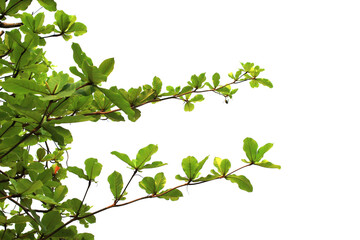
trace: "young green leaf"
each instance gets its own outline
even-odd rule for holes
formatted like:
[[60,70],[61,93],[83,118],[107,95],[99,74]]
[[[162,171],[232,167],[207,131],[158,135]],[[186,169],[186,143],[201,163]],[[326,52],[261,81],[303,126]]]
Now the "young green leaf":
[[273,144],[272,143],[268,143],[258,149],[256,156],[255,162],[257,162],[261,160],[266,152],[270,150],[273,146]]
[[118,107],[124,112],[128,115],[129,118],[134,117],[135,113],[133,109],[131,107],[129,103],[123,96],[120,92],[115,91],[107,89],[103,88],[97,87],[100,91],[104,93],[106,97],[110,99],[110,101],[116,105]]
[[188,156],[182,160],[182,166],[183,170],[187,177],[187,178],[182,177],[179,175],[176,176],[176,179],[181,180],[193,181],[198,177],[200,173],[199,172],[202,168],[208,158],[208,156],[201,161],[199,163],[196,158],[192,156]]
[[184,106],[184,111],[189,112],[193,111],[194,109],[194,104],[190,102],[186,102]]
[[133,161],[135,169],[141,170],[144,167],[145,163],[151,160],[151,156],[157,152],[159,146],[152,144],[149,145],[139,150],[137,154],[136,159]]
[[144,177],[139,183],[140,188],[144,189],[148,194],[156,194],[156,190],[155,181],[152,177]]
[[87,180],[88,180],[88,176],[86,175],[85,174],[83,170],[83,169],[73,166],[70,166],[66,169],[70,172],[76,175],[80,178]]
[[183,195],[181,191],[177,189],[173,189],[171,190],[167,190],[163,191],[158,194],[159,195],[161,195],[157,197],[160,198],[162,198],[168,200],[175,201],[179,199],[181,197],[183,197]]
[[258,145],[256,141],[254,139],[250,138],[245,138],[243,142],[244,142],[243,149],[245,152],[248,158],[251,162],[255,162],[256,160]]
[[164,163],[160,161],[155,161],[149,164],[145,164],[142,168],[143,169],[147,169],[160,167],[168,164],[166,163]]
[[68,190],[67,186],[63,185],[59,185],[61,186],[56,187],[54,194],[54,201],[59,202],[61,202],[65,197],[68,191]]
[[255,163],[256,165],[266,168],[274,168],[281,169],[281,166],[280,165],[276,165],[266,160],[261,160],[263,161]]
[[215,88],[219,85],[220,81],[220,77],[219,73],[215,73],[212,77],[212,79],[214,87]]
[[100,64],[99,69],[101,73],[107,76],[109,76],[112,71],[113,71],[115,62],[114,58],[110,58],[105,60]]
[[221,175],[221,176],[225,176],[229,170],[231,166],[231,164],[229,160],[227,159],[222,159],[218,157],[215,157],[214,160],[214,165],[218,170]]
[[133,161],[131,161],[129,157],[127,157],[129,156],[123,153],[120,153],[116,151],[113,151],[110,153],[114,155],[127,164],[132,168],[135,169],[135,165],[134,165]]
[[161,79],[155,76],[153,79],[152,86],[155,91],[157,95],[160,94],[162,87],[162,81],[160,80]]
[[253,190],[253,188],[250,182],[245,176],[241,175],[238,176],[234,174],[233,174],[225,177],[226,180],[230,180],[232,182],[237,184],[240,189],[248,192],[252,192]]
[[56,11],[57,4],[56,3],[54,0],[38,0],[38,3],[47,10],[50,11]]
[[87,175],[90,180],[94,180],[96,177],[100,175],[102,168],[102,164],[98,163],[98,160],[94,158],[89,158],[85,160],[85,170]]
[[157,193],[161,191],[164,187],[166,183],[166,179],[164,175],[164,173],[160,172],[161,173],[157,173],[154,178],[155,184],[155,192]]
[[123,186],[123,181],[122,176],[119,172],[115,171],[113,173],[108,176],[108,181],[110,185],[110,189],[115,199],[117,199],[120,197]]

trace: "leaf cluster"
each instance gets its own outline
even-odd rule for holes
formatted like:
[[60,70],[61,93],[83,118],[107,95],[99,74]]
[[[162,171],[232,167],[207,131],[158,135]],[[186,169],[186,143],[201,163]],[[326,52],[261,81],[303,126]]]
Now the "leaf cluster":
[[[206,177],[200,173],[209,157],[199,161],[194,156],[188,156],[182,160],[183,173],[176,175],[176,179],[186,182],[175,187],[165,188],[166,182],[165,174],[161,171],[152,176],[146,176],[137,184],[147,195],[126,202],[126,195],[138,172],[165,166],[165,162],[152,160],[153,155],[158,151],[158,146],[154,144],[141,148],[134,159],[123,153],[114,150],[110,153],[125,163],[133,173],[131,179],[123,179],[120,169],[116,169],[108,176],[109,190],[113,197],[111,205],[93,211],[86,198],[92,183],[98,181],[103,165],[95,158],[85,159],[83,167],[72,163],[68,167],[68,154],[73,138],[66,125],[91,121],[108,120],[120,122],[126,118],[134,122],[141,117],[140,109],[143,105],[174,99],[181,101],[186,112],[193,111],[196,103],[204,101],[204,93],[214,93],[223,97],[227,103],[238,90],[232,86],[248,81],[253,88],[262,85],[272,88],[272,83],[268,79],[258,77],[264,69],[251,63],[242,63],[236,74],[229,73],[229,81],[222,81],[219,73],[212,74],[211,81],[207,81],[206,73],[192,75],[185,86],[164,86],[160,78],[155,76],[150,83],[128,89],[124,89],[117,86],[104,87],[103,83],[107,82],[115,66],[115,58],[107,58],[98,65],[86,54],[79,44],[71,43],[74,63],[68,72],[56,71],[51,61],[47,59],[45,50],[47,42],[58,36],[66,41],[86,33],[87,26],[77,21],[76,16],[66,14],[63,10],[58,10],[55,0],[0,0],[0,27],[5,30],[0,32],[0,224],[0,239],[94,239],[94,235],[87,233],[79,233],[75,224],[77,222],[86,227],[96,222],[95,214],[109,209],[122,206],[148,198],[160,198],[174,201],[183,196],[179,188],[224,178],[238,185],[240,189],[251,192],[253,186],[245,176],[233,174],[245,166],[256,165],[268,168],[279,168],[281,167],[261,158],[273,145],[268,143],[259,149],[255,140],[249,138],[245,139],[243,148],[249,160],[242,160],[248,164],[232,171],[229,159],[214,158],[214,167]],[[69,198],[67,194],[69,190],[65,181],[72,173],[88,184],[84,193],[77,198]],[[28,9],[34,1],[43,7],[38,13],[30,13]],[[8,19],[16,19],[17,23],[10,23]]]

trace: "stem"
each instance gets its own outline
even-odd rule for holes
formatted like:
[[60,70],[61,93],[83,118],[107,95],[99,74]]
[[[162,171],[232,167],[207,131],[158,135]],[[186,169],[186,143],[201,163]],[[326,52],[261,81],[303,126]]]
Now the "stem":
[[116,200],[115,198],[114,204],[115,206],[117,202],[120,201],[124,194],[125,194],[126,190],[128,187],[130,183],[131,182],[138,171],[138,169],[135,169],[132,175],[127,184],[120,195]]
[[76,219],[78,216],[79,216],[81,208],[82,207],[86,197],[89,189],[91,185],[91,182],[93,181],[89,180],[88,183],[88,185],[84,195],[83,200],[82,200],[79,208],[75,216]]

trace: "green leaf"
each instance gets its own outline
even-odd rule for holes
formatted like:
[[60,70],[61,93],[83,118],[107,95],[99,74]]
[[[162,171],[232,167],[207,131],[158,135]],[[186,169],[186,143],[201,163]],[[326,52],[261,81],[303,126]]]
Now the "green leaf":
[[253,67],[254,67],[254,63],[246,62],[248,63],[242,63],[240,64],[244,67],[243,68],[246,72],[250,72]]
[[54,194],[54,201],[57,202],[61,202],[65,197],[68,192],[68,190],[67,186],[63,185],[59,185],[61,186],[56,187]]
[[128,115],[129,118],[136,116],[134,111],[131,107],[129,103],[123,96],[120,92],[116,92],[111,90],[98,87],[97,87],[100,91],[104,93],[107,98],[124,112]]
[[163,189],[166,183],[166,179],[163,172],[162,174],[162,172],[155,175],[155,178],[150,177],[146,177],[142,179],[143,180],[139,182],[139,186],[143,189],[149,194],[156,194],[162,189]]
[[51,211],[49,212],[44,214],[43,219],[42,217],[41,222],[43,225],[44,226],[42,230],[43,233],[49,233],[56,229],[58,226],[62,225],[62,221],[61,223],[62,218],[60,212],[56,211]]
[[281,166],[280,165],[276,165],[266,160],[261,160],[263,161],[255,163],[256,165],[266,168],[274,168],[281,169]]
[[31,185],[26,191],[22,192],[23,195],[30,194],[36,191],[41,188],[42,188],[43,184],[42,181],[36,181],[31,184]]
[[82,65],[81,69],[82,68],[86,77],[89,82],[96,85],[107,80],[107,76],[102,73],[97,67],[90,65],[89,64],[87,61],[83,61]]
[[186,102],[184,106],[184,110],[187,112],[190,112],[194,110],[194,104],[190,102]]
[[160,94],[162,87],[162,81],[160,80],[161,79],[155,76],[153,79],[152,85],[157,95]]
[[45,122],[42,126],[43,128],[51,134],[53,140],[59,144],[59,145],[64,146],[67,144],[71,143],[73,139],[71,134],[70,131],[59,126],[53,126],[48,123],[50,123],[52,122]]
[[154,179],[155,181],[155,192],[157,193],[164,188],[164,187],[166,183],[166,179],[164,175],[165,174],[161,172],[156,174]]
[[70,166],[66,169],[70,172],[76,175],[80,178],[87,180],[88,180],[88,176],[86,175],[85,174],[83,170],[83,169],[73,166]]
[[42,195],[38,194],[36,195],[30,195],[32,194],[25,196],[28,198],[35,199],[48,204],[53,205],[58,205],[58,202],[54,201],[52,198]]
[[167,190],[160,192],[158,198],[162,198],[168,200],[175,201],[179,199],[181,197],[183,197],[183,195],[181,191],[177,189],[172,189],[171,191]]
[[[208,156],[200,162],[198,162],[196,158],[192,156],[188,156],[182,160],[182,167],[189,181],[192,181],[198,177],[199,173],[199,172],[208,158]],[[179,177],[182,178],[180,176],[176,178],[183,181],[185,179],[179,179]]]
[[16,0],[10,0],[6,7],[5,12],[2,13],[5,15],[11,15],[9,16],[15,15],[18,11],[22,10],[23,11],[27,9],[30,4],[31,4],[32,0],[20,0],[22,1]]
[[4,82],[0,82],[0,86],[2,86],[6,91],[11,92],[18,94],[26,94],[30,93],[35,94],[48,94],[48,92],[46,88],[45,87],[38,84],[34,81],[30,80],[18,79],[12,79]]
[[85,24],[78,22],[74,22],[76,23],[71,24],[69,28],[67,29],[66,33],[73,33],[73,31],[75,36],[80,36],[86,33],[87,32],[87,28]]
[[43,148],[39,148],[37,151],[37,154],[36,152],[38,160],[41,161],[46,154],[45,150]]
[[229,160],[227,159],[222,159],[218,157],[215,157],[214,160],[214,165],[218,170],[221,175],[221,176],[225,176],[228,172],[231,166],[231,164]]
[[158,148],[158,146],[153,144],[149,144],[149,145],[139,150],[137,154],[136,158],[133,163],[134,163],[134,167],[139,170],[143,168],[146,162],[150,161],[153,154],[157,152]]
[[143,169],[147,169],[160,167],[168,164],[166,163],[164,163],[160,161],[155,161],[149,164],[145,164],[142,168]]
[[91,65],[93,64],[91,59],[88,57],[86,55],[82,50],[79,44],[77,43],[72,43],[73,57],[74,60],[80,68],[82,68],[83,62],[86,61]]
[[148,194],[156,194],[156,190],[155,181],[152,177],[144,177],[139,183],[140,188],[144,189]]
[[123,181],[122,176],[119,172],[115,171],[113,173],[108,176],[108,181],[110,185],[110,189],[115,199],[119,199],[123,186]]
[[204,100],[204,99],[203,95],[199,94],[197,95],[188,101],[193,102],[200,102]]
[[71,24],[75,22],[76,18],[75,16],[67,15],[64,11],[60,10],[57,10],[55,14],[55,18],[56,22],[55,23],[59,28],[61,33],[65,33],[67,29],[68,29]]
[[254,139],[250,138],[245,138],[243,142],[244,142],[243,149],[245,152],[248,158],[251,162],[255,162],[256,160],[258,145],[256,141]]
[[38,0],[39,4],[47,10],[50,11],[56,11],[57,9],[56,10],[57,5],[55,1],[53,0]]
[[74,115],[76,116],[66,116],[59,119],[55,119],[50,121],[52,125],[53,124],[72,123],[81,122],[90,121],[94,120],[94,117],[92,116],[78,115]]
[[117,152],[118,151],[113,151],[110,153],[114,155],[127,164],[132,168],[135,169],[135,165],[134,164],[126,154]]
[[232,175],[226,176],[226,180],[230,180],[232,183],[236,183],[240,189],[248,192],[252,192],[253,190],[253,188],[250,182],[245,176],[241,175],[238,176],[233,174]]
[[258,88],[259,86],[259,82],[255,80],[252,80],[249,82],[251,87],[254,88]]
[[261,84],[270,88],[273,88],[273,84],[268,79],[262,78],[257,78],[256,80]]
[[219,73],[215,73],[212,77],[212,79],[214,87],[215,88],[219,85],[220,81],[220,77]]
[[266,152],[270,150],[273,146],[273,144],[272,143],[268,143],[258,149],[256,156],[255,162],[257,162],[261,160]]
[[15,224],[24,223],[32,221],[31,217],[29,216],[23,216],[18,215],[14,216],[8,220],[7,221],[8,224],[15,223]]
[[85,160],[85,170],[87,175],[90,180],[94,180],[96,177],[100,175],[102,168],[102,164],[98,163],[98,160],[94,158],[89,158]]
[[109,76],[112,71],[113,71],[115,62],[114,58],[110,58],[105,60],[100,64],[99,69],[101,73],[107,76]]

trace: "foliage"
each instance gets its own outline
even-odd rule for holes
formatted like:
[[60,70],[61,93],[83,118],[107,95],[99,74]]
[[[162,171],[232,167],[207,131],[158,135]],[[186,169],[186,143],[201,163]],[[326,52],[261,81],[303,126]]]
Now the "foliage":
[[[61,37],[66,41],[86,33],[87,29],[85,25],[77,21],[75,17],[58,9],[55,0],[37,0],[43,9],[50,12],[46,15],[42,12],[32,14],[25,12],[32,3],[32,0],[0,0],[0,26],[4,29],[1,33],[0,54],[0,100],[0,213],[0,239],[95,239],[90,233],[78,233],[75,223],[79,223],[87,227],[96,221],[95,215],[106,210],[149,198],[159,198],[175,201],[184,195],[179,189],[185,186],[200,184],[223,178],[238,185],[241,190],[251,192],[253,188],[249,180],[243,175],[234,175],[240,169],[253,165],[269,168],[281,168],[262,158],[273,145],[269,143],[259,148],[257,142],[250,138],[245,138],[243,148],[248,159],[243,161],[247,164],[231,170],[231,160],[214,157],[214,168],[207,176],[200,173],[209,156],[200,161],[193,156],[188,156],[182,160],[183,173],[176,176],[178,180],[186,182],[171,188],[166,188],[166,177],[162,171],[153,176],[146,176],[138,183],[139,187],[145,191],[145,195],[127,202],[125,197],[130,183],[138,172],[160,167],[166,164],[160,161],[151,161],[152,156],[158,151],[158,145],[150,144],[141,149],[132,161],[127,154],[114,151],[110,153],[123,161],[133,172],[131,178],[124,182],[122,175],[117,169],[108,176],[109,188],[113,196],[110,205],[91,212],[91,206],[86,203],[86,197],[91,185],[101,173],[102,165],[96,158],[85,159],[84,168],[65,165],[64,155],[73,139],[70,131],[62,126],[67,123],[75,123],[105,119],[121,122],[127,118],[134,123],[141,115],[140,106],[172,99],[177,99],[183,102],[185,111],[193,111],[196,103],[204,100],[203,94],[212,92],[224,97],[226,104],[238,90],[232,86],[248,81],[253,89],[261,85],[272,88],[272,83],[267,79],[258,77],[264,69],[251,63],[242,63],[240,68],[234,73],[229,74],[230,79],[228,83],[220,83],[220,74],[216,73],[212,75],[211,81],[207,81],[206,74],[193,75],[185,86],[164,86],[160,78],[154,77],[152,83],[126,90],[115,86],[104,88],[101,83],[106,82],[114,67],[116,61],[112,58],[106,59],[97,67],[77,43],[72,43],[73,57],[76,66],[69,67],[71,74],[55,71],[51,62],[45,56],[44,48],[48,40],[54,37]],[[88,184],[84,195],[79,198],[67,198],[68,188],[63,182],[72,173]],[[52,24],[44,24],[49,15],[54,19]],[[16,24],[7,22],[16,19]]]

